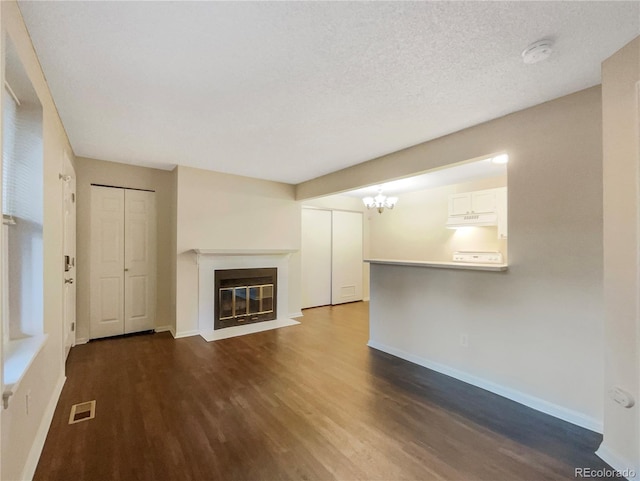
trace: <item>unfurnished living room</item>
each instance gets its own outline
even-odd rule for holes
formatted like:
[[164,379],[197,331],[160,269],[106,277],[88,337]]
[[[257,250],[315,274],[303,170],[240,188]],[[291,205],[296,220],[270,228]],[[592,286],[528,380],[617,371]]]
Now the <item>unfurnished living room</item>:
[[49,1],[3,0],[0,5],[3,94],[0,98],[2,143],[1,342],[0,480],[309,480],[485,480],[640,479],[640,1]]

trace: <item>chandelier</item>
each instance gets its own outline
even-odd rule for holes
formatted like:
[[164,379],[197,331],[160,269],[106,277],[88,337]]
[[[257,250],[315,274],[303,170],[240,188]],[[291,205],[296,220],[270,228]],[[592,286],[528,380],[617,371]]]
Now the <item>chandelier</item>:
[[385,208],[389,209],[393,209],[399,199],[396,197],[388,197],[382,194],[382,189],[378,189],[378,194],[374,197],[367,197],[363,198],[363,202],[368,209],[376,208],[379,213],[382,213]]

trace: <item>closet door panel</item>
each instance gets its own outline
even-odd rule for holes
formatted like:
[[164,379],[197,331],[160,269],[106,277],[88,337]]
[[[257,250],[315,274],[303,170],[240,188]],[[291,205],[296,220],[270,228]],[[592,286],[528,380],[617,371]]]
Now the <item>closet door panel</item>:
[[333,211],[332,216],[332,305],[362,300],[363,296],[363,218],[362,213],[341,211]]
[[132,190],[125,190],[125,199],[124,221],[125,243],[124,293],[125,305],[125,333],[138,332],[155,328],[156,258],[156,216],[155,193],[151,192]]
[[91,244],[90,285],[90,322],[91,338],[98,338],[118,335],[124,333],[124,190],[91,186]]
[[331,304],[331,243],[332,215],[331,211],[325,210],[302,208],[302,234],[301,255],[302,277],[302,309]]

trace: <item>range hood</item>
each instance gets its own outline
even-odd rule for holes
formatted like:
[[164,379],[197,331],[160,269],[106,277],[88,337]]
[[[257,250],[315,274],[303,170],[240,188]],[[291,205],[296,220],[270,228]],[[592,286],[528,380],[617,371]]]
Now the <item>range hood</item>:
[[469,226],[494,226],[498,224],[498,218],[496,213],[485,213],[483,214],[470,214],[449,216],[446,225],[447,228],[455,228]]

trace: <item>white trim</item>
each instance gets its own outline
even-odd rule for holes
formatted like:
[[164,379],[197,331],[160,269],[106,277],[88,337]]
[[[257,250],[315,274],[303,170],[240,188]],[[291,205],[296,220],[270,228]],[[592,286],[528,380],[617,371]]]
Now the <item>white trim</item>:
[[[175,340],[176,336],[175,330],[172,326],[168,325],[164,326],[157,327],[153,330],[157,333],[164,332],[170,332],[170,333]],[[187,336],[182,336],[185,337]]]
[[220,340],[276,329],[300,324],[300,322],[290,319],[277,319],[275,320],[267,321],[225,328],[221,329],[205,331],[200,332],[200,335],[208,342]]
[[192,330],[190,331],[180,331],[174,334],[174,339],[189,337],[193,336],[200,335],[200,331],[198,330]]
[[81,345],[85,344],[89,342],[89,338],[77,338],[74,346]]
[[537,397],[512,389],[447,366],[406,352],[369,339],[368,346],[416,364],[422,366],[499,395],[549,415],[601,434],[603,430],[603,422],[579,412],[572,410]]
[[296,249],[191,249],[199,256],[264,256],[285,255],[289,255],[299,251]]
[[36,358],[46,343],[48,338],[47,334],[36,335],[20,339],[10,340],[5,346],[3,369],[4,392],[11,391],[16,392],[22,380]]
[[20,479],[25,480],[32,480],[51,424],[57,404],[67,377],[62,375],[59,379],[45,410],[39,427],[29,453]]
[[[216,298],[214,294],[214,285],[215,271],[222,269],[233,269],[271,267],[277,269],[277,304],[280,315],[276,313],[277,317],[284,316],[283,308],[288,310],[289,304],[289,260],[291,253],[283,250],[268,250],[276,254],[264,254],[265,251],[248,251],[249,255],[238,255],[227,253],[223,255],[215,254],[199,255],[198,272],[198,332],[207,332],[215,330],[214,323],[214,317]],[[216,252],[216,250],[209,250],[208,252]]]
[[10,95],[13,99],[17,105],[17,106],[21,106],[21,102],[18,98],[14,91],[11,87],[9,83],[5,80],[4,83],[4,85]]
[[625,479],[639,479],[640,466],[633,466],[633,463],[626,460],[621,457],[608,448],[603,440],[603,442],[598,449],[595,454],[608,464],[614,469],[622,473],[631,470],[636,474]]
[[300,311],[296,311],[298,312],[291,313],[287,316],[290,318],[296,318],[303,317],[303,313]]
[[[319,210],[333,212],[335,211],[344,212],[358,213],[363,214],[367,212],[368,211],[361,210],[343,209],[327,207],[320,207],[309,205],[302,205],[302,209],[315,210]],[[364,208],[364,203],[363,206]]]
[[364,302],[368,302],[370,301],[370,297],[366,296],[368,297],[364,297],[362,301]]

